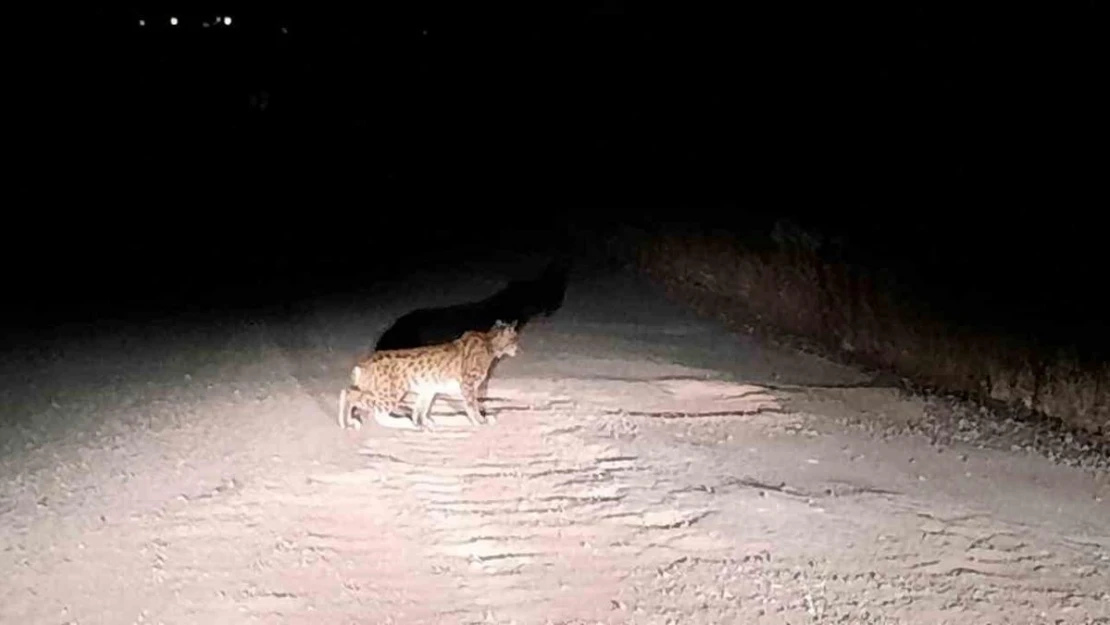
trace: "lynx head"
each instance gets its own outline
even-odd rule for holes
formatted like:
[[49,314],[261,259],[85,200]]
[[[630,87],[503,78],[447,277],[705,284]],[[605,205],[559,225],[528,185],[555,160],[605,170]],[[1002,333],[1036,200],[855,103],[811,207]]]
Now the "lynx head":
[[497,357],[508,356],[516,356],[518,348],[518,335],[515,321],[508,324],[498,319],[489,332],[490,341],[493,352]]

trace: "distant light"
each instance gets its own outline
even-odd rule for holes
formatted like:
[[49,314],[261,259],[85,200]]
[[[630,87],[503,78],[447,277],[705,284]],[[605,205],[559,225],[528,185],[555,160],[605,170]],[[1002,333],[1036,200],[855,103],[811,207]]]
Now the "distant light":
[[174,26],[178,25],[178,19],[175,17],[171,17],[170,20],[170,24]]
[[202,25],[203,28],[207,28],[211,26],[210,25],[208,22],[203,22]]
[[232,22],[232,18],[229,16],[225,16],[223,19],[225,25],[229,26]]
[[285,27],[281,27],[281,32],[284,34],[288,34],[288,29]]
[[146,26],[145,25],[145,20],[141,19],[138,22],[140,27]]
[[425,36],[429,35],[428,34],[428,30],[424,29],[426,30],[422,30],[422,34]]

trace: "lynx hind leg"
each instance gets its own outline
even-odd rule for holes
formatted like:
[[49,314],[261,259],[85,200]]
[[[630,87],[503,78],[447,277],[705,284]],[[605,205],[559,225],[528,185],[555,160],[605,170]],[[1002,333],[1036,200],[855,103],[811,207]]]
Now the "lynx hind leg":
[[347,429],[348,427],[358,430],[361,428],[361,419],[352,419],[352,413],[355,407],[362,402],[363,398],[361,391],[353,387],[349,387],[342,390],[339,395],[338,406],[338,424],[341,429]]
[[401,392],[392,394],[387,397],[378,397],[370,408],[373,414],[374,420],[381,426],[393,429],[405,429],[409,430],[420,429],[416,426],[415,419],[415,414],[412,419],[405,417],[397,417],[393,416],[393,412],[398,408],[405,394],[402,390]]
[[340,429],[346,429],[347,427],[349,412],[349,405],[347,402],[348,389],[345,388],[340,391],[338,398],[338,402],[337,423]]

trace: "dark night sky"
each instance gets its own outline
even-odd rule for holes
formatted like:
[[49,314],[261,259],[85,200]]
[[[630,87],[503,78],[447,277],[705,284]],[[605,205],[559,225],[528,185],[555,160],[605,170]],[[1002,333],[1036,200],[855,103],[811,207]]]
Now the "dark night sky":
[[[407,198],[456,197],[560,205],[589,202],[635,207],[730,203],[795,206],[815,201],[890,210],[889,193],[904,205],[952,193],[1010,193],[1026,172],[1079,176],[1084,159],[1071,153],[1083,147],[1094,114],[1093,9],[1057,7],[1041,15],[1016,6],[971,10],[916,3],[849,8],[826,5],[708,10],[713,5],[610,2],[483,3],[480,10],[454,3],[322,4],[165,3],[89,10],[85,26],[61,54],[64,122],[50,128],[72,147],[73,168],[87,173],[99,192],[123,194],[175,178],[181,195],[207,196],[213,182],[254,197],[287,197],[286,188],[311,195],[361,193],[363,205],[376,193]],[[265,115],[249,116],[248,93],[265,89],[272,96]],[[231,13],[232,27],[199,28],[196,22]],[[168,15],[178,15],[182,25],[169,28]]]
[[[888,3],[855,6],[739,3],[728,13],[719,4],[606,2],[498,3],[396,3],[179,3],[89,6],[66,20],[72,29],[40,59],[51,69],[34,75],[25,185],[39,190],[24,210],[28,233],[6,249],[12,259],[47,246],[57,260],[69,259],[69,274],[105,275],[100,266],[136,268],[220,265],[239,254],[313,258],[322,250],[395,250],[429,223],[494,239],[491,219],[527,224],[630,218],[714,221],[738,228],[760,216],[791,215],[904,251],[906,238],[955,250],[1004,249],[1009,258],[1069,254],[1088,262],[1094,170],[1094,3],[1045,7]],[[264,90],[271,96],[265,113],[250,111],[249,95]],[[219,14],[233,16],[231,27],[198,27]]]

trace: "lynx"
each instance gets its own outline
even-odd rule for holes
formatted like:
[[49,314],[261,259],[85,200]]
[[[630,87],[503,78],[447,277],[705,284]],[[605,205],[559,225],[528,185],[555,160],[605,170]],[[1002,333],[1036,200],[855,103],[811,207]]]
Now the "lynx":
[[[488,332],[469,331],[451,342],[409,349],[379,350],[356,364],[351,371],[350,385],[340,392],[338,422],[341,428],[361,428],[361,418],[352,422],[352,411],[371,412],[376,422],[385,427],[405,429],[429,429],[434,423],[428,415],[437,395],[450,393],[462,397],[468,419],[472,425],[493,424],[497,420],[491,415],[484,417],[478,403],[478,393],[486,384],[492,365],[501,357],[516,355],[518,343],[516,323],[506,324],[498,320]],[[411,391],[417,396],[411,420],[391,416],[406,394]]]

